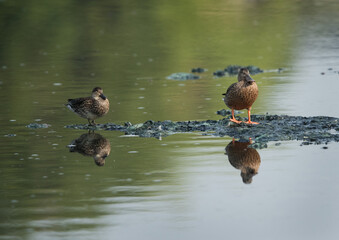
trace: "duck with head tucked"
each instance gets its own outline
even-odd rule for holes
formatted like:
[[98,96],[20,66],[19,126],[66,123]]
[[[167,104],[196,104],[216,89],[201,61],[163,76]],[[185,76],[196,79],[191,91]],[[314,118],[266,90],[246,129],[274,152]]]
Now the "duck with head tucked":
[[256,99],[258,95],[258,87],[254,79],[250,75],[248,68],[240,68],[238,75],[238,82],[232,84],[223,95],[225,95],[224,100],[225,104],[232,110],[232,118],[229,120],[236,123],[241,123],[241,121],[236,120],[234,114],[234,110],[238,110],[247,109],[248,111],[248,121],[244,123],[253,124],[259,124],[259,123],[251,121],[251,115],[250,117],[251,108]]
[[99,118],[106,114],[109,110],[109,102],[105,95],[103,94],[103,90],[99,87],[95,87],[92,91],[92,93],[90,97],[86,97],[73,99],[68,99],[68,103],[66,105],[69,109],[77,114],[81,117],[86,118],[91,126],[95,125],[95,119]]

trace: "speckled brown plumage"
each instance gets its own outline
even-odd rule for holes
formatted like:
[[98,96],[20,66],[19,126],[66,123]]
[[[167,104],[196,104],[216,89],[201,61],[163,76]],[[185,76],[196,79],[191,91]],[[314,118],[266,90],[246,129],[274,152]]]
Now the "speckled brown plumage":
[[255,82],[250,76],[248,69],[244,68],[241,68],[238,75],[238,82],[231,85],[227,90],[225,94],[224,101],[227,106],[232,109],[232,117],[230,120],[237,123],[241,123],[234,118],[234,110],[248,109],[248,114],[249,120],[245,123],[258,124],[251,121],[250,118],[250,114],[251,108],[253,104],[258,96],[258,88]]
[[82,134],[78,139],[73,140],[69,146],[70,150],[70,152],[77,152],[85,156],[89,156],[93,158],[95,162],[98,166],[102,166],[105,164],[105,160],[106,158],[110,153],[111,148],[109,140],[103,137],[99,134],[92,132],[86,134]]
[[252,182],[252,177],[257,174],[260,166],[261,161],[260,156],[256,149],[248,147],[252,142],[251,141],[247,142],[241,142],[233,140],[233,141],[228,144],[225,149],[226,149],[226,153],[228,156],[229,161],[231,165],[237,169],[241,170],[241,175],[243,182],[247,184]]
[[69,109],[77,114],[82,117],[88,119],[89,124],[91,125],[95,125],[95,124],[94,120],[106,114],[109,110],[109,102],[105,95],[103,94],[103,90],[99,87],[97,87],[93,89],[92,94],[90,97],[79,98],[73,99],[68,99],[68,103],[66,105]]

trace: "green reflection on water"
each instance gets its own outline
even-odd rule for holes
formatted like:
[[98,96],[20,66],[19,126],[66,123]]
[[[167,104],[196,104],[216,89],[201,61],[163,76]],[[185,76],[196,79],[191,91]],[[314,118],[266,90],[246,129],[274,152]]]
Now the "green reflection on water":
[[[274,13],[287,4],[295,6],[294,2],[226,2],[221,5],[215,2],[193,1],[177,4],[161,1],[150,1],[142,4],[137,1],[123,1],[111,3],[103,1],[99,3],[70,1],[26,1],[20,4],[12,1],[4,1],[0,10],[2,37],[0,47],[0,66],[6,67],[0,73],[6,107],[2,107],[5,114],[2,118],[19,115],[17,118],[31,119],[52,116],[56,119],[72,116],[61,111],[60,107],[67,98],[89,94],[94,85],[101,85],[111,100],[113,112],[107,120],[140,121],[151,118],[181,120],[205,117],[207,115],[196,112],[210,108],[209,115],[224,105],[220,103],[220,95],[236,78],[225,78],[218,80],[213,80],[212,72],[225,67],[230,64],[253,64],[265,69],[271,69],[289,65],[289,53],[285,47],[294,44],[289,33],[294,30],[292,20],[297,12],[284,10],[278,14]],[[178,87],[178,83],[169,81],[164,78],[174,72],[188,71],[197,65],[209,69],[201,81],[187,82],[185,86]],[[55,87],[54,83],[63,83]],[[264,104],[259,98],[258,104]],[[205,98],[213,98],[206,102]],[[261,84],[274,84],[265,82]]]

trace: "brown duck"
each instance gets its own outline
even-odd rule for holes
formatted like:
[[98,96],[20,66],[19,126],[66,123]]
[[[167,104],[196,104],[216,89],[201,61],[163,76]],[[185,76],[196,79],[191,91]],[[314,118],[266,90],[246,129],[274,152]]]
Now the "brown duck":
[[252,177],[257,174],[260,166],[261,161],[260,156],[256,149],[248,147],[252,142],[251,138],[249,142],[241,142],[233,140],[226,147],[226,154],[228,157],[230,164],[237,169],[241,170],[241,176],[244,183],[248,184],[252,182]]
[[77,152],[85,156],[88,156],[93,157],[94,160],[97,166],[104,166],[105,162],[105,160],[110,153],[111,149],[110,142],[105,138],[99,134],[92,132],[90,132],[86,134],[83,134],[78,138],[72,141],[70,145],[68,145],[70,152]]
[[238,82],[231,85],[227,90],[225,94],[224,101],[227,106],[232,109],[232,118],[229,120],[236,123],[241,123],[241,121],[236,120],[234,114],[234,110],[248,109],[248,121],[244,123],[253,124],[259,124],[256,122],[251,121],[251,108],[256,99],[258,95],[258,88],[256,83],[254,79],[252,79],[247,68],[240,68],[238,75]]
[[95,87],[92,91],[92,93],[90,97],[79,98],[73,99],[68,99],[68,103],[66,105],[69,109],[77,114],[81,117],[86,118],[88,121],[89,125],[95,125],[95,119],[101,117],[106,114],[109,110],[109,102],[105,95],[103,94],[103,90],[99,87]]

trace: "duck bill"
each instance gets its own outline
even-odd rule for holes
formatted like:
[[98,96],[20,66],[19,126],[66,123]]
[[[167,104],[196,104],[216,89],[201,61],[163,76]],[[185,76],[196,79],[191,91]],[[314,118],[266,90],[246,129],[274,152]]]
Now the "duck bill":
[[249,75],[246,76],[246,80],[247,82],[251,82],[251,83],[256,81]]
[[103,94],[98,95],[101,97],[99,98],[103,98],[101,99],[106,100],[106,96]]

